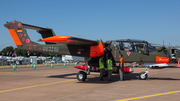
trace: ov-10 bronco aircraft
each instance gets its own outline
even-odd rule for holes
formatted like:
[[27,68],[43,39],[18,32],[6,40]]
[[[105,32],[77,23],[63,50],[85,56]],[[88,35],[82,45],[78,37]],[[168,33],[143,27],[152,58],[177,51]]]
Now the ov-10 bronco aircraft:
[[[53,30],[49,28],[44,28],[26,24],[22,23],[18,21],[11,21],[13,22],[8,22],[4,25],[9,31],[14,41],[17,46],[17,48],[24,50],[28,50],[40,52],[53,53],[51,54],[68,55],[79,56],[86,57],[86,63],[87,65],[85,69],[85,72],[80,71],[77,75],[77,79],[81,81],[85,80],[87,76],[87,70],[89,75],[91,70],[87,67],[89,66],[99,66],[98,62],[100,57],[105,56],[104,61],[106,61],[108,57],[112,57],[113,61],[113,66],[116,66],[116,63],[118,63],[120,59],[119,56],[121,54],[123,55],[125,62],[153,63],[169,63],[169,56],[163,52],[159,51],[155,48],[151,46],[148,42],[144,41],[134,40],[113,40],[104,42],[101,40],[96,40],[98,41],[79,38],[65,35],[60,35],[56,36]],[[31,41],[25,29],[25,28],[30,29],[36,30],[41,35],[43,39],[38,40],[47,43],[44,45],[42,45],[38,43]],[[147,78],[147,74],[148,72],[147,71],[140,74],[140,79],[144,79]],[[131,44],[128,46],[126,46],[126,43]],[[107,68],[106,63],[105,66]]]

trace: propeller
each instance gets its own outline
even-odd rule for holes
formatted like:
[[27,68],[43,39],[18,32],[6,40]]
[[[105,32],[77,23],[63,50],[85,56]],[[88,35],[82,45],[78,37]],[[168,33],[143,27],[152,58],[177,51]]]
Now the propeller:
[[110,47],[110,46],[112,42],[111,40],[109,44],[106,48],[106,46],[102,40],[101,41],[104,47],[104,52],[107,53],[111,52],[112,50]]
[[111,54],[112,49],[110,48],[112,41],[110,41],[110,42],[107,47],[104,42],[101,40],[100,40],[102,43],[104,47],[104,54],[105,52],[104,56],[105,56],[104,60],[105,64],[104,64],[107,69],[107,65],[106,62],[110,56],[111,57],[112,57]]

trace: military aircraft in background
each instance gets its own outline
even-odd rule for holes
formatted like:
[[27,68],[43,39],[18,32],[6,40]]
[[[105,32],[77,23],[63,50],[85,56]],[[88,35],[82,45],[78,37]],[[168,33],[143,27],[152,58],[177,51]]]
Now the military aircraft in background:
[[180,60],[180,51],[179,46],[174,46],[176,47],[172,46],[162,45],[154,44],[153,47],[154,47],[158,50],[157,51],[161,52],[162,51],[163,52],[170,57],[170,62],[173,63],[177,63],[178,61],[179,58]]
[[178,59],[180,56],[180,50],[174,47],[167,47],[166,49],[165,47],[165,52],[168,53],[169,53],[171,60],[172,63],[178,63]]
[[[151,46],[147,41],[139,40],[133,40],[129,39],[125,40],[112,40],[104,42],[101,40],[91,40],[74,37],[65,35],[60,35],[56,36],[53,30],[49,28],[44,28],[31,25],[22,23],[18,21],[11,21],[13,22],[8,22],[4,25],[9,31],[15,43],[19,49],[30,51],[44,52],[49,53],[61,55],[81,56],[86,58],[86,63],[87,65],[85,69],[85,72],[80,71],[77,75],[77,79],[81,81],[85,80],[87,76],[87,70],[89,75],[90,73],[90,68],[88,68],[88,65],[93,66],[99,66],[99,58],[103,56],[105,57],[103,61],[106,61],[108,57],[112,57],[113,61],[113,66],[116,66],[116,63],[118,63],[120,59],[119,56],[121,54],[123,55],[125,62],[132,63],[130,62],[147,63],[169,63],[169,56],[163,52],[162,51],[158,51],[157,48]],[[44,45],[34,42],[30,39],[25,29],[25,28],[30,29],[36,30],[41,35],[43,39],[38,40],[47,43]],[[147,78],[147,74],[148,72],[147,71],[140,74],[140,79],[145,79]],[[125,45],[128,44],[130,45]],[[105,66],[106,68],[106,63]]]

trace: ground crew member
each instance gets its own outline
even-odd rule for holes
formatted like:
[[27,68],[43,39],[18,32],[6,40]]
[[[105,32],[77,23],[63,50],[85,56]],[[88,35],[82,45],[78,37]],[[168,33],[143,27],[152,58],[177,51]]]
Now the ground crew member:
[[103,58],[105,57],[101,57],[99,60],[99,64],[100,72],[100,80],[103,81],[104,79],[103,80],[104,70],[104,63]]
[[120,57],[119,68],[119,72],[120,80],[118,81],[124,81],[124,59],[121,53],[119,56]]
[[107,67],[108,65],[107,71],[108,69],[108,81],[113,81],[111,80],[112,72],[112,68],[113,70],[112,65],[112,58],[109,58],[107,61]]

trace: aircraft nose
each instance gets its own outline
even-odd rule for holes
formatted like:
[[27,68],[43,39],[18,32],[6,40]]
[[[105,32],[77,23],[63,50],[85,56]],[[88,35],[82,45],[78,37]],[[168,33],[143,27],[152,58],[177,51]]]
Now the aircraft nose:
[[131,67],[129,70],[129,73],[132,73],[134,71]]

